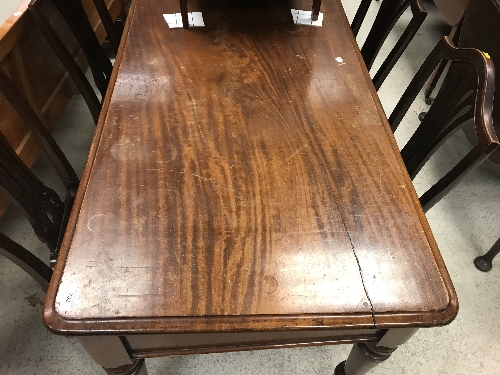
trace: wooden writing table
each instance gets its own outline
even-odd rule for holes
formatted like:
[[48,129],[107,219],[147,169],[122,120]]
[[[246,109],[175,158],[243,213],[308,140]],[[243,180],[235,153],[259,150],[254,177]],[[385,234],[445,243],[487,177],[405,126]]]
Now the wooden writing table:
[[76,335],[94,360],[114,374],[146,373],[142,358],[167,355],[357,342],[346,364],[338,366],[335,374],[360,375],[388,356],[418,328],[448,324],[458,312],[456,295],[405,168],[339,1],[323,1],[324,22],[321,28],[293,25],[289,7],[308,9],[310,1],[246,9],[233,9],[211,2],[202,9],[206,28],[169,29],[161,14],[177,12],[177,1],[142,0],[133,2],[113,75],[69,225],[44,306],[44,322],[55,334]]

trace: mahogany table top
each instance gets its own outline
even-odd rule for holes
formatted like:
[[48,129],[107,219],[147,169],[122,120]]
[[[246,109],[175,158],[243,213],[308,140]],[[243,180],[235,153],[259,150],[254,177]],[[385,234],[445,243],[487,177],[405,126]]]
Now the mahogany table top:
[[176,0],[141,0],[133,3],[108,93],[45,303],[44,322],[53,331],[64,334],[244,331],[319,328],[378,328],[443,325],[452,320],[459,309],[455,292],[414,190],[339,1],[323,0],[323,27],[293,25],[290,8],[309,9],[310,1],[236,9],[220,4],[190,5],[190,11],[202,10],[205,28],[170,29],[161,14],[179,12]]

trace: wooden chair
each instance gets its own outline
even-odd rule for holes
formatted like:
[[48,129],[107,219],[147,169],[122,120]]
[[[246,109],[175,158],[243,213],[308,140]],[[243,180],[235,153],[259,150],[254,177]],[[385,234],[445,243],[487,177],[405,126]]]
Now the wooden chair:
[[424,211],[428,210],[460,182],[465,175],[476,167],[498,148],[499,142],[494,131],[492,117],[492,111],[495,80],[493,62],[479,50],[473,49],[459,49],[453,46],[448,37],[444,37],[434,49],[419,70],[396,106],[389,119],[392,130],[395,131],[415,98],[439,62],[443,59],[451,62],[449,70],[432,106],[416,131],[402,150],[401,154],[411,178],[415,177],[426,162],[446,139],[459,129],[469,120],[473,120],[478,140],[476,144],[468,154],[436,183],[419,198]]
[[[497,40],[500,35],[500,2],[497,0],[435,0],[435,2],[446,21],[456,29],[458,26],[458,30],[454,37],[453,42],[461,48],[476,48],[486,52],[490,55],[492,61],[498,65],[500,62],[500,45]],[[490,271],[492,267],[492,263],[495,257],[500,251],[500,240],[498,240],[487,253],[482,256],[477,257],[474,261],[476,268],[484,272]],[[425,92],[425,97],[428,104],[432,103],[431,95],[442,72],[446,64],[441,63],[438,70],[434,73],[430,80]],[[499,96],[497,92],[495,103],[493,107],[493,122],[496,130],[500,129],[500,103],[498,100]],[[500,148],[489,157],[494,162],[500,165]],[[475,134],[470,130],[466,128],[466,134],[469,139],[473,139]],[[496,86],[500,86],[500,74],[496,74]]]
[[[361,49],[361,53],[365,62],[366,66],[370,69],[384,42],[397,21],[408,7],[411,7],[413,17],[394,47],[384,61],[372,80],[375,87],[378,91],[385,79],[417,32],[427,15],[421,0],[383,0],[375,20],[364,44]],[[351,25],[351,29],[356,37],[367,13],[371,0],[362,0]]]
[[[65,187],[66,194],[62,201],[55,191],[42,183],[21,160],[4,136],[0,132],[0,187],[25,214],[39,239],[49,247],[50,253],[50,264],[54,266],[79,182],[77,175],[38,115],[4,72],[0,68],[0,91],[6,98],[30,130],[38,139],[44,151]],[[38,281],[44,290],[48,287],[52,270],[48,266],[26,249],[0,232],[0,254],[5,256],[26,271]]]
[[57,55],[80,91],[90,110],[95,122],[97,122],[101,108],[101,103],[87,78],[75,59],[61,40],[49,21],[47,17],[47,8],[49,2],[54,6],[50,9],[56,9],[66,22],[81,48],[90,67],[95,84],[104,99],[108,85],[112,69],[112,64],[110,60],[106,55],[98,40],[86,15],[80,0],[32,0],[29,5],[29,9],[35,21],[53,50]]
[[[498,41],[500,34],[500,1],[496,0],[470,0],[464,16],[461,35],[457,45],[460,47],[471,47],[480,49],[488,53],[498,69],[500,62],[500,45]],[[486,254],[475,259],[474,261],[475,267],[484,272],[491,270],[493,260],[500,251],[500,240],[498,240]],[[497,90],[493,110],[493,121],[496,132],[500,131],[500,96]],[[495,163],[500,165],[500,149],[488,158]],[[496,75],[496,87],[500,87],[500,74]],[[470,132],[466,131],[466,135],[470,138]]]

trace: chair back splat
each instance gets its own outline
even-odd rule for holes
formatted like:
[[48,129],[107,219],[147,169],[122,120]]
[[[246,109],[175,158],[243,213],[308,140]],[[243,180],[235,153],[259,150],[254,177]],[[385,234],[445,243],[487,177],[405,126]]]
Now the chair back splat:
[[[50,263],[53,267],[55,263],[79,182],[77,175],[67,159],[36,112],[18,90],[6,74],[0,68],[0,91],[36,137],[64,186],[65,190],[65,196],[62,200],[57,193],[38,179],[16,153],[0,131],[0,189],[10,198],[13,203],[21,209],[29,221],[35,233],[40,240],[47,245],[50,251]],[[38,281],[45,291],[50,280],[51,269],[35,256],[22,246],[0,232],[0,254],[10,259]]]

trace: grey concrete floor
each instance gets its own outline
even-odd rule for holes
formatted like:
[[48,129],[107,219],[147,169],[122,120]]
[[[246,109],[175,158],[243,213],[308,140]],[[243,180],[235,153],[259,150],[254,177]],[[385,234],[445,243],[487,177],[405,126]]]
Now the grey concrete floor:
[[[500,188],[500,167],[487,162],[473,172],[447,196],[428,212],[427,216],[457,291],[460,303],[460,311],[456,320],[446,327],[420,330],[406,345],[399,348],[390,359],[376,369],[372,374],[455,375],[500,373],[500,358],[497,354],[500,347],[500,301],[500,257],[489,274],[484,274],[474,268],[472,260],[487,250],[500,235]],[[102,372],[73,339],[53,335],[46,330],[41,321],[41,306],[44,295],[36,283],[4,259],[0,260],[0,374],[98,374]],[[149,375],[227,374],[242,375],[259,374],[332,374],[336,364],[347,357],[349,346],[315,347],[218,354],[178,356],[147,360]],[[379,92],[384,109],[389,114],[417,69],[440,37],[447,29],[433,5],[425,3],[430,13],[423,26]],[[78,171],[82,170],[94,127],[91,117],[81,97],[75,96],[69,105],[56,132],[56,137]],[[443,152],[433,157],[415,181],[417,192],[421,193],[435,181],[437,175],[449,167],[449,161],[464,154],[470,147],[462,133],[458,134],[443,146]],[[0,228],[13,236],[44,259],[48,259],[46,248],[31,234],[31,229],[11,207],[0,220]],[[417,115],[426,106],[421,95],[396,133],[397,142],[402,146],[418,124]],[[360,0],[342,0],[350,20],[354,15]],[[409,16],[407,12],[389,39],[389,43],[400,33]],[[368,24],[373,18],[379,3],[373,2],[368,18]],[[48,168],[41,158],[34,168],[43,172]],[[362,42],[367,29],[363,28],[358,42]]]

